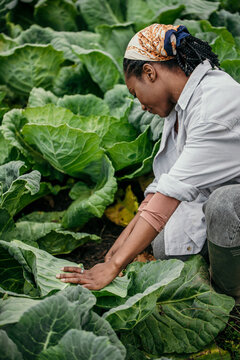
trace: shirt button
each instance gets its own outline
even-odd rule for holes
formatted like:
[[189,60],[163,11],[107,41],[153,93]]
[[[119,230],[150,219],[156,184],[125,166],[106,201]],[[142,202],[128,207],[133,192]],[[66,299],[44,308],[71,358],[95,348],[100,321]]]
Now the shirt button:
[[189,251],[192,249],[191,246],[188,246],[187,249]]

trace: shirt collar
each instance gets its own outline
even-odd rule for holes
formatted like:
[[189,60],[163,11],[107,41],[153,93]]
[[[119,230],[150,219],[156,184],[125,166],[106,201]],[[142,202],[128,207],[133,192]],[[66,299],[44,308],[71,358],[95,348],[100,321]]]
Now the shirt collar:
[[206,73],[212,68],[210,63],[208,60],[204,60],[204,62],[199,64],[194,70],[190,76],[181,93],[177,103],[174,110],[178,111],[180,106],[181,110],[185,110],[192,95],[197,86]]

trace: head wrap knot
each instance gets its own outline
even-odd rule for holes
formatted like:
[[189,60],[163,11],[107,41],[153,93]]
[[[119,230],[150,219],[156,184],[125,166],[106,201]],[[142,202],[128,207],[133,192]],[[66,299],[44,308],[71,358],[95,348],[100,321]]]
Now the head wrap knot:
[[130,41],[126,50],[124,58],[135,60],[156,61],[166,61],[172,59],[176,54],[177,48],[180,44],[182,39],[190,35],[186,27],[182,25],[175,26],[171,25],[157,24],[153,24],[138,32],[134,36]]

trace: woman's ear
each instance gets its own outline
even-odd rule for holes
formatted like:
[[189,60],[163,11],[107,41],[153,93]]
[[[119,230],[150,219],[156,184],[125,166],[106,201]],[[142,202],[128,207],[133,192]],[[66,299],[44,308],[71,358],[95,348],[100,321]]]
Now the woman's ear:
[[153,65],[152,65],[148,63],[147,63],[143,65],[143,73],[147,78],[149,81],[153,82],[155,81],[157,77],[157,73]]

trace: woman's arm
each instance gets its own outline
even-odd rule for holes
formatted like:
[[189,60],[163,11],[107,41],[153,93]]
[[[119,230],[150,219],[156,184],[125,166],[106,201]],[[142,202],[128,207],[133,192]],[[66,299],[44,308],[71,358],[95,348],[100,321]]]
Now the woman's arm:
[[132,231],[138,220],[140,215],[140,213],[139,211],[127,226],[121,233],[117,239],[107,253],[104,260],[106,262],[108,262],[116,252],[123,244],[128,237]]
[[135,216],[127,226],[121,233],[120,235],[114,243],[113,245],[107,253],[104,260],[105,260],[105,262],[109,261],[119,248],[121,247],[132,231],[137,222],[142,211],[147,205],[149,201],[152,197],[154,195],[153,193],[149,193],[146,197],[141,203],[138,209],[138,213]]
[[[159,193],[156,193],[149,202],[146,208],[139,216],[132,230],[127,238],[114,254],[108,262],[98,264],[89,270],[85,270],[82,274],[81,269],[77,267],[66,267],[61,270],[68,272],[56,276],[64,282],[78,283],[91,290],[98,290],[109,284],[127,264],[149,245],[159,232],[155,229],[152,224],[148,222],[144,216],[145,211],[148,213],[148,207],[151,211],[149,212],[163,214],[163,217],[168,219],[178,206],[180,202],[173,198],[168,197]],[[162,223],[162,229],[165,224],[165,219]],[[162,219],[160,215],[158,219]],[[157,225],[159,228],[159,223]]]

